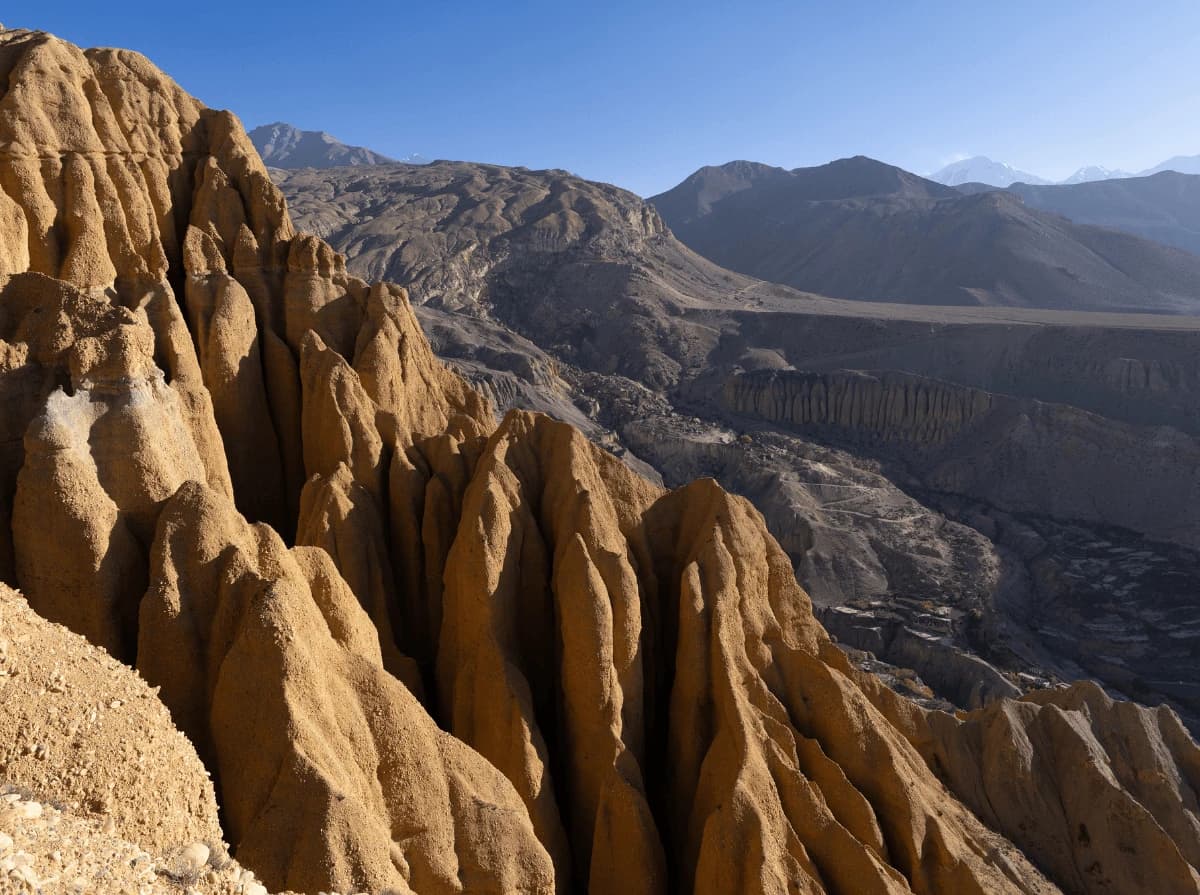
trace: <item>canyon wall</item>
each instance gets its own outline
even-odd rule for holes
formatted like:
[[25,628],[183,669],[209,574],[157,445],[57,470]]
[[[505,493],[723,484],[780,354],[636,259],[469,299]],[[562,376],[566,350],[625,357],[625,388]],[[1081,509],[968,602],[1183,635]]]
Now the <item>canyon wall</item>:
[[1059,315],[1014,314],[1011,323],[983,316],[971,324],[938,319],[932,312],[927,320],[882,319],[804,313],[799,307],[794,314],[740,314],[738,332],[726,340],[724,351],[732,358],[749,346],[778,349],[795,367],[824,373],[846,368],[865,370],[895,370],[993,392],[1070,405],[1138,426],[1170,425],[1192,434],[1200,434],[1200,332],[1163,318],[1141,317],[1139,323],[1105,315]]
[[[868,448],[883,457],[897,460],[928,489],[970,497],[1011,513],[1030,513],[1132,529],[1154,539],[1196,548],[1200,541],[1200,441],[1172,428],[1148,429],[1115,422],[1073,407],[1011,397],[901,373],[813,372],[783,370],[736,374],[728,378],[720,401],[728,413],[769,422]],[[1131,463],[1137,463],[1137,478],[1127,475]]]

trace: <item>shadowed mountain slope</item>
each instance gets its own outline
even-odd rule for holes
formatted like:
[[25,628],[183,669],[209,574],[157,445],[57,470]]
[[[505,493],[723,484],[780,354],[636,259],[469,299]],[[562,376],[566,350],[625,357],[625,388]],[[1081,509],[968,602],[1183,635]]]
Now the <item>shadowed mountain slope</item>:
[[833,297],[939,305],[992,305],[1042,308],[1196,313],[1200,306],[1200,257],[1126,234],[1080,224],[1034,209],[1003,190],[969,196],[867,158],[857,157],[810,169],[768,169],[742,162],[702,169],[673,189],[651,200],[679,239],[715,263],[752,276]]
[[658,386],[672,386],[684,371],[701,367],[718,334],[707,324],[670,318],[672,308],[714,305],[734,309],[744,301],[738,290],[755,286],[754,281],[723,270],[697,256],[670,235],[656,211],[633,194],[609,185],[586,181],[561,171],[542,171],[458,162],[438,162],[418,168],[405,166],[278,173],[279,182],[298,219],[346,255],[350,269],[364,277],[385,277],[406,283],[422,307],[502,322],[544,348],[559,347],[570,361],[592,368],[629,375]]
[[[1033,186],[1015,183],[1008,191],[1020,197],[1027,207],[1061,215],[1077,223],[1123,231],[1200,255],[1200,175],[1165,171],[1148,177],[1131,177],[1059,186]],[[982,185],[969,184],[959,189],[974,192],[993,189]]]

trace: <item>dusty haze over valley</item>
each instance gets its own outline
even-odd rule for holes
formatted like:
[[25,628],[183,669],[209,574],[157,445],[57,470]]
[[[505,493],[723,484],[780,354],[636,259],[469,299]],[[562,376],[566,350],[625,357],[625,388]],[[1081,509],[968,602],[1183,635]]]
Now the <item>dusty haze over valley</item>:
[[86,48],[41,30],[0,31],[0,892],[732,895],[835,893],[1170,895],[1200,892],[1200,231],[1200,179],[1185,154],[1136,174],[1089,165],[1059,183],[980,157],[927,177],[861,154],[801,168],[715,158],[652,198],[566,171],[425,157],[419,116],[406,122],[404,153],[265,116],[263,125],[200,102],[146,54]]

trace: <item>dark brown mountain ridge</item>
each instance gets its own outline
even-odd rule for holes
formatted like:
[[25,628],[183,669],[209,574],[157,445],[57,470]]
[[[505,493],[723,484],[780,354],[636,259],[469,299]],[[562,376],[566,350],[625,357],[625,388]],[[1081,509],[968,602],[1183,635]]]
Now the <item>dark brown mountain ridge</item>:
[[[1006,191],[1020,197],[1026,206],[1064,216],[1075,222],[1128,232],[1140,237],[1200,254],[1200,175],[1163,171],[1150,176],[1121,178],[1076,184],[1039,186],[1016,183]],[[955,187],[963,193],[994,192],[996,188],[981,184],[965,184]]]
[[1200,309],[1200,256],[1113,230],[1081,224],[1033,207],[1013,192],[993,190],[971,196],[862,156],[791,171],[739,162],[698,171],[671,190],[650,200],[682,242],[719,265],[759,278],[834,297],[939,305],[973,305],[1137,312],[1197,313]]

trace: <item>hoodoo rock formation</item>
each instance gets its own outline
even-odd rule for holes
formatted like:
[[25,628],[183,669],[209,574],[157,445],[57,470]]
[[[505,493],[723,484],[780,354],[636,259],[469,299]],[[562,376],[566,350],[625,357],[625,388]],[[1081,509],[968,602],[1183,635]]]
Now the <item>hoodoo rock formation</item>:
[[[82,634],[143,674],[212,774],[224,832],[236,857],[273,889],[447,893],[903,893],[1196,892],[1198,751],[1170,711],[1129,710],[1079,689],[996,703],[962,718],[920,709],[852,665],[819,625],[784,553],[750,504],[705,479],[671,492],[648,482],[564,423],[514,410],[497,425],[487,402],[434,358],[401,288],[361,282],[323,241],[294,233],[283,201],[234,117],[204,108],[136,53],[80,49],[38,32],[0,31],[0,265],[0,399],[4,400],[0,576],[22,588],[33,610]],[[48,775],[32,783],[54,799],[63,785]]]
[[[1027,843],[1027,853],[1069,891],[1192,892],[1197,884],[1195,872],[1200,833],[1196,820],[1200,754],[1172,711],[1113,701],[1091,682],[1080,682],[1065,691],[1035,693],[1020,702],[1000,701],[958,723],[941,713],[929,716],[935,742],[927,758],[990,826]],[[1120,854],[1140,856],[1138,861],[1111,860]]]

